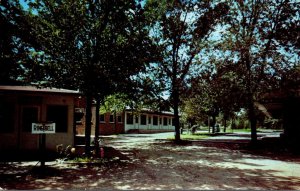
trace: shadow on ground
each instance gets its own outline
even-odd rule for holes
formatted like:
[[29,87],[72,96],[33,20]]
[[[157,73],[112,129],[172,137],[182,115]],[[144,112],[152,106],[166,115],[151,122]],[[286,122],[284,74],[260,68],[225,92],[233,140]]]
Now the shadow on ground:
[[[272,149],[272,144],[260,142],[266,147],[253,148],[248,143],[211,141],[186,142],[182,145],[176,145],[172,142],[168,141],[157,141],[134,147],[132,144],[130,147],[123,143],[112,143],[114,147],[110,150],[106,150],[107,154],[110,153],[110,157],[116,157],[120,159],[112,162],[97,164],[65,164],[52,163],[48,164],[46,168],[42,169],[33,164],[13,162],[4,162],[0,163],[0,187],[6,189],[55,189],[59,190],[66,189],[181,189],[258,189],[291,190],[300,189],[300,162],[299,157],[288,153],[288,151],[280,150],[280,144],[276,147]],[[284,158],[281,154],[285,154]]]

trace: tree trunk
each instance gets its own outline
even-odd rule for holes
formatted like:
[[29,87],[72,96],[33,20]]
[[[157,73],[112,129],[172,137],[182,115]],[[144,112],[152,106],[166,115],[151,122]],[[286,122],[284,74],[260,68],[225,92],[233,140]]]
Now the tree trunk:
[[86,119],[85,130],[85,152],[86,156],[90,156],[91,146],[90,148],[91,128],[91,124],[92,114],[91,110],[92,106],[92,96],[88,95],[86,97],[86,117],[85,121]]
[[99,127],[100,123],[99,122],[100,118],[99,120],[100,114],[99,116],[100,112],[100,99],[97,99],[96,106],[96,112],[95,116],[96,114],[95,130],[95,150],[96,156],[99,156],[99,131],[100,125]]
[[226,131],[227,121],[225,117],[224,122],[224,134]]
[[257,141],[257,133],[256,124],[257,122],[255,114],[255,111],[253,99],[252,97],[249,101],[248,112],[248,117],[250,122],[251,130],[251,142],[255,144]]
[[175,131],[175,142],[178,143],[181,141],[180,136],[180,130],[179,115],[179,97],[178,92],[174,92],[174,115],[175,119],[174,117]]
[[117,121],[116,110],[114,110],[114,132],[113,130],[114,134],[118,134],[116,133],[117,127]]
[[216,115],[213,115],[212,118],[213,118],[212,123],[212,133],[215,133],[216,131],[215,127],[216,123]]
[[208,116],[208,133],[210,133],[210,116]]

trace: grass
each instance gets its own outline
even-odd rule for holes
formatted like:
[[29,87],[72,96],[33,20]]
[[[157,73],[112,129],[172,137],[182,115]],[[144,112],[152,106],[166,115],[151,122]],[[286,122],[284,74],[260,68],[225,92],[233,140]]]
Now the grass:
[[[276,132],[281,132],[284,130],[280,129],[271,129],[257,128],[257,132],[273,132],[278,131]],[[229,132],[234,132],[232,133],[237,132],[245,132],[250,133],[251,131],[251,129],[249,128],[245,129],[233,129],[233,131],[231,129],[227,131]]]
[[[180,136],[181,140],[199,140],[207,138],[210,136],[208,133],[197,133],[193,134],[181,134]],[[173,137],[169,137],[166,139],[172,140],[176,139],[172,136]]]
[[227,132],[251,132],[251,129],[249,128],[245,129],[235,129],[231,130],[231,129]]

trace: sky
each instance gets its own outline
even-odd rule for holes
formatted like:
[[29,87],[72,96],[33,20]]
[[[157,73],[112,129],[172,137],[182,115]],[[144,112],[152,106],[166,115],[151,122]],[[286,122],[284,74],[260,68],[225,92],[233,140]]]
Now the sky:
[[28,0],[19,0],[20,4],[22,5],[24,9],[28,9],[28,5],[26,4],[28,3],[24,2]]

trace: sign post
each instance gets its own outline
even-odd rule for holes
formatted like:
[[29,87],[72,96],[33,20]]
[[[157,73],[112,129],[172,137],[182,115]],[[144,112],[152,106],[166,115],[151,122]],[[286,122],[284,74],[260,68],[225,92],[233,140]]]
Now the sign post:
[[32,123],[32,134],[39,134],[39,141],[40,159],[41,167],[45,167],[46,153],[46,134],[51,134],[55,133],[55,123],[49,122],[46,122],[42,123]]

